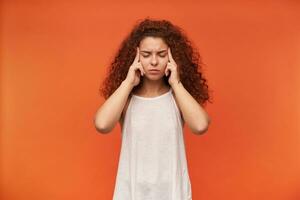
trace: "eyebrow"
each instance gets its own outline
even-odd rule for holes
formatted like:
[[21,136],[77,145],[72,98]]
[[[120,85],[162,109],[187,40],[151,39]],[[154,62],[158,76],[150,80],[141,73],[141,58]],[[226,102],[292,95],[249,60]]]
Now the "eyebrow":
[[[168,51],[166,50],[160,50],[162,51],[158,51],[158,53],[162,53]],[[151,53],[151,51],[144,51],[146,50],[140,52],[147,53]]]

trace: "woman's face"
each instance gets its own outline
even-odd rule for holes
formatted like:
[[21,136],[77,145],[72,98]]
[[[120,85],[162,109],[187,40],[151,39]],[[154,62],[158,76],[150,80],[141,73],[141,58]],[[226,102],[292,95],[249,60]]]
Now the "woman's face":
[[[140,61],[145,71],[145,74],[146,78],[153,80],[157,80],[162,78],[165,74],[165,69],[167,65],[168,60],[168,46],[164,41],[162,38],[156,37],[152,37],[148,36],[141,40],[139,47],[140,53]],[[152,70],[158,70],[156,71],[150,71]]]

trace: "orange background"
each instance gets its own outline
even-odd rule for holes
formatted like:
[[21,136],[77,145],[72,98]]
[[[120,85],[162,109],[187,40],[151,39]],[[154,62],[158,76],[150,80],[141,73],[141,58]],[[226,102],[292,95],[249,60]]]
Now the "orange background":
[[121,142],[119,123],[111,133],[106,135],[98,134],[93,124],[94,114],[103,101],[97,90],[105,75],[107,67],[122,40],[131,29],[136,20],[149,16],[154,18],[167,19],[183,28],[199,50],[205,64],[204,73],[213,92],[213,103],[208,105],[206,109],[212,120],[209,130],[203,135],[199,136],[192,134],[188,127],[185,127],[185,143],[194,200],[300,200],[300,105],[300,55],[300,3],[295,0],[285,1],[190,1],[112,1],[104,2],[96,1],[39,1],[3,0],[1,7],[1,195],[1,200],[107,200],[112,198]]

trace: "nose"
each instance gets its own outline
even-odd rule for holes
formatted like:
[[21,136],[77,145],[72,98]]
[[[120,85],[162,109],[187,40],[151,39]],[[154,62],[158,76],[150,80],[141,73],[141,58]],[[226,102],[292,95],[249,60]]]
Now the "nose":
[[155,66],[155,64],[156,66],[158,62],[156,57],[154,54],[151,58],[151,65]]

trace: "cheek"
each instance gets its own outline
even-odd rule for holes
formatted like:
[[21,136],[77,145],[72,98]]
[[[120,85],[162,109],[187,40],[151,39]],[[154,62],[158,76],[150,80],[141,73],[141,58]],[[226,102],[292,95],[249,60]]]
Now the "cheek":
[[141,57],[140,60],[140,61],[143,66],[147,66],[149,62],[149,59]]
[[161,61],[160,61],[163,67],[166,67],[168,62],[168,58],[162,58]]
[[163,61],[168,61],[168,56],[166,55],[162,56],[158,56],[159,59]]

